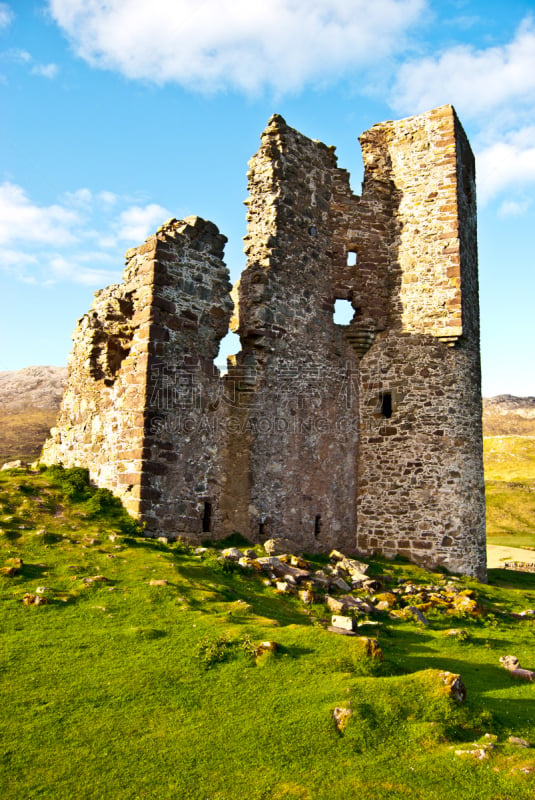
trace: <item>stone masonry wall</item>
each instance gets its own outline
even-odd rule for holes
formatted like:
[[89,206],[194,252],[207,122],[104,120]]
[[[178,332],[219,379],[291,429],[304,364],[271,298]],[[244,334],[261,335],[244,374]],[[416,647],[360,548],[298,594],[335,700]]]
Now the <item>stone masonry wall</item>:
[[334,546],[354,548],[357,439],[357,397],[351,397],[349,382],[357,366],[356,357],[333,318],[333,226],[331,208],[336,162],[332,149],[301,135],[274,115],[263,135],[260,150],[250,162],[248,213],[249,226],[246,239],[247,267],[239,280],[239,327],[242,349],[226,380],[236,386],[242,378],[245,384],[232,411],[235,429],[248,435],[240,469],[228,470],[230,506],[227,510],[229,524],[242,490],[240,529],[247,537],[261,541],[271,536],[284,536],[294,541],[297,549],[324,550]]
[[[255,542],[279,535],[291,541],[295,550],[324,551],[334,547],[364,553],[402,554],[425,566],[440,565],[485,578],[485,555],[474,158],[452,107],[445,106],[414,118],[375,125],[360,137],[365,168],[362,195],[352,194],[348,174],[337,166],[334,149],[302,135],[278,116],[271,117],[249,171],[247,266],[232,293],[223,259],[224,238],[213,224],[195,217],[167,222],[147,243],[128,252],[123,284],[101,291],[75,331],[69,382],[58,424],[44,451],[44,460],[89,466],[94,481],[115,491],[152,534],[220,537],[237,530]],[[213,367],[220,341],[228,329],[230,317],[242,344],[224,377]],[[346,326],[333,323],[335,300],[350,301],[354,317]]]
[[399,195],[396,225],[391,241],[390,267],[394,285],[400,288],[391,294],[388,330],[378,333],[374,345],[361,360],[361,392],[358,524],[356,545],[360,552],[400,553],[422,564],[447,564],[450,568],[485,577],[484,488],[483,484],[477,275],[475,180],[473,157],[464,133],[451,107],[444,107],[408,120],[376,126],[366,134],[368,147],[376,133],[387,145],[390,165],[388,171]]
[[73,335],[74,345],[69,362],[69,380],[57,425],[43,451],[43,463],[61,462],[66,466],[87,465],[96,484],[113,490],[125,503],[128,510],[146,524],[147,531],[175,533],[177,529],[198,532],[214,526],[211,495],[218,497],[221,467],[217,452],[217,426],[214,422],[220,399],[220,379],[212,364],[228,325],[232,307],[228,272],[221,258],[225,239],[214,225],[195,216],[182,221],[171,220],[139,247],[127,251],[123,284],[98,292],[90,312],[80,320]]

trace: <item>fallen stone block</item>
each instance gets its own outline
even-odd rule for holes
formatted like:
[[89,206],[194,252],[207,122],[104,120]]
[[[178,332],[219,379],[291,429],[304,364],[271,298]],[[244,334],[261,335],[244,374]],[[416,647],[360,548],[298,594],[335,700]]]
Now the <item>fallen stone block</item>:
[[459,757],[465,757],[472,758],[476,760],[484,760],[488,758],[488,751],[484,748],[474,748],[470,749],[463,749],[455,750],[455,755]]
[[288,553],[292,553],[292,551],[295,547],[295,543],[290,540],[283,537],[270,538],[264,542],[263,546],[268,555],[273,556],[280,555]]
[[275,585],[276,591],[283,594],[291,593],[294,587],[286,581],[277,581]]
[[354,631],[356,628],[356,623],[355,618],[341,615],[333,615],[331,621],[332,627],[338,628],[349,631]]
[[347,592],[351,590],[351,587],[343,578],[339,577],[332,581],[331,582],[331,586],[342,591]]
[[233,547],[222,550],[222,555],[226,558],[230,559],[234,561],[239,561],[239,559],[244,557],[244,553],[237,548]]
[[525,739],[519,737],[513,736],[509,736],[507,741],[511,744],[518,747],[525,748],[530,748],[531,744]]
[[22,468],[24,465],[21,459],[9,462],[5,462],[0,469],[0,471]]
[[463,683],[460,674],[452,673],[448,671],[439,671],[439,677],[443,684],[448,695],[456,702],[460,704],[466,700],[466,688]]
[[314,593],[308,589],[304,589],[299,591],[299,597],[304,604],[309,605],[313,603],[315,599]]
[[365,648],[365,653],[367,657],[383,661],[384,657],[382,650],[377,639],[370,637],[359,637],[359,641],[361,641]]
[[499,658],[500,663],[513,677],[529,681],[535,680],[535,671],[524,669],[520,666],[520,663],[517,657],[512,655],[504,656]]

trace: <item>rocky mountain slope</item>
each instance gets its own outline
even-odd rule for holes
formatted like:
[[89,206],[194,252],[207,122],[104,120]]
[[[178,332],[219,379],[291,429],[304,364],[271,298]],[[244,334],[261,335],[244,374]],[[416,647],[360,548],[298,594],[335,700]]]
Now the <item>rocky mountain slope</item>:
[[67,375],[66,367],[42,366],[31,366],[20,370],[0,372],[0,411],[20,411],[29,407],[58,411]]
[[483,417],[484,435],[489,436],[520,435],[535,436],[535,397],[521,398],[506,394],[484,399],[483,404]]

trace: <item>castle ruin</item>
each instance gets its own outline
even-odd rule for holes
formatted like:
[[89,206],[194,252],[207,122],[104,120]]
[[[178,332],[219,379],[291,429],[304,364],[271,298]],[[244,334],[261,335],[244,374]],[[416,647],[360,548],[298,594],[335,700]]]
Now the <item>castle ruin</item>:
[[[95,483],[114,492],[151,535],[186,536],[194,540],[221,538],[235,531],[258,543],[279,535],[291,541],[299,552],[328,551],[331,547],[362,554],[401,554],[426,567],[439,565],[484,579],[486,574],[474,158],[467,139],[451,105],[403,120],[376,124],[360,137],[365,169],[361,196],[351,193],[348,172],[337,167],[334,149],[300,134],[275,114],[262,135],[260,149],[250,162],[246,245],[247,265],[233,291],[223,257],[225,238],[212,223],[196,217],[169,221],[139,247],[127,251],[123,283],[97,292],[91,310],[77,323],[69,365],[69,379],[57,425],[43,450],[43,462],[88,467]],[[241,347],[222,376],[213,363],[229,326],[240,335]],[[336,300],[349,301],[354,318],[343,326],[333,321]]]

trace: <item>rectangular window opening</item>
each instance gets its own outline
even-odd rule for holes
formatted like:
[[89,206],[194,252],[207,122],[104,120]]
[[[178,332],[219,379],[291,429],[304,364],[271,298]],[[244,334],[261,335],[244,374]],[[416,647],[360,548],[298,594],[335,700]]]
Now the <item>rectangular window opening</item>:
[[315,516],[314,532],[314,536],[317,538],[319,536],[321,529],[321,515],[319,514]]
[[391,418],[393,412],[392,403],[392,395],[390,392],[386,392],[381,395],[381,412],[382,416],[388,419]]

